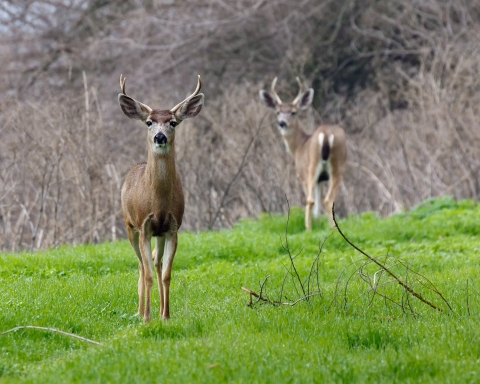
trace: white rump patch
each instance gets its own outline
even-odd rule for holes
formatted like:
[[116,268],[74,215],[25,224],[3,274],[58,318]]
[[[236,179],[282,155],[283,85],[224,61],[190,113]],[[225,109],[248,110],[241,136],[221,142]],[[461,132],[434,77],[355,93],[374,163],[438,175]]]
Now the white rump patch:
[[[313,213],[314,217],[319,217],[321,213],[322,204],[321,197],[321,192],[322,184],[331,182],[331,180],[320,182],[322,183],[317,183],[319,177],[322,172],[327,172],[330,178],[331,176],[331,165],[330,158],[325,161],[322,159],[321,154],[325,138],[325,133],[321,132],[318,136],[319,149],[320,153],[320,159],[316,169],[315,176],[315,202],[313,208]],[[330,152],[333,147],[334,139],[334,135],[330,134],[328,137],[328,143],[330,147]]]
[[334,135],[332,134],[330,135],[328,141],[329,139],[330,150],[332,150],[334,141]]
[[325,136],[323,132],[319,134],[318,139],[318,141],[321,149],[323,146],[324,136]]
[[[317,166],[315,174],[315,182],[317,181],[321,173],[325,171],[330,175],[331,173],[331,169],[330,158],[326,161],[324,161],[320,155],[320,160]],[[318,136],[319,148],[320,154],[321,154],[322,149],[325,137],[325,133],[321,132]],[[332,149],[334,137],[332,133],[328,138],[330,147]]]

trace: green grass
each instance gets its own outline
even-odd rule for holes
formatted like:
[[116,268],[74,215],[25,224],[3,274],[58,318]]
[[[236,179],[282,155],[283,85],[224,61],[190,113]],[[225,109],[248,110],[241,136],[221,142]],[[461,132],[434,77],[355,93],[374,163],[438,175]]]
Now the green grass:
[[[480,382],[480,288],[478,278],[480,271],[480,207],[473,202],[443,198],[427,201],[413,210],[385,219],[368,212],[339,221],[343,232],[357,245],[369,254],[387,262],[397,274],[425,297],[446,311],[440,312],[407,295],[398,284],[388,283],[379,291],[402,306],[373,295],[356,270],[366,259],[346,243],[336,231],[332,234],[325,219],[315,223],[311,234],[303,231],[303,211],[292,209],[288,229],[288,243],[301,279],[305,280],[323,242],[318,275],[322,295],[293,306],[256,305],[253,309],[246,306],[249,297],[240,287],[245,286],[258,292],[260,283],[268,276],[267,295],[276,300],[290,260],[284,246],[287,217],[264,215],[256,220],[242,220],[233,230],[195,234],[181,233],[174,268],[171,293],[171,321],[158,321],[158,292],[154,296],[154,320],[147,326],[133,316],[137,307],[137,259],[127,242],[69,247],[33,254],[0,255],[0,333],[23,324],[55,328],[101,342],[101,347],[55,333],[26,329],[0,336],[0,383],[39,383],[96,382],[100,383],[193,382],[280,383],[329,382],[446,382],[459,383]],[[451,312],[438,296],[426,289],[412,271],[419,273],[435,285],[452,307]],[[287,278],[282,301],[299,298],[293,279]],[[371,279],[379,268],[368,264],[363,270]],[[410,266],[410,273],[397,262],[401,259]]]

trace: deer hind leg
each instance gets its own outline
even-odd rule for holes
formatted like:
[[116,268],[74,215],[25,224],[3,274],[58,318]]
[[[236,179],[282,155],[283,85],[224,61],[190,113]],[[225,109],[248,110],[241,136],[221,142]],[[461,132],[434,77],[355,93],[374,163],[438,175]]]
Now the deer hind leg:
[[139,245],[141,256],[141,261],[143,272],[143,287],[139,287],[139,292],[142,288],[144,291],[144,308],[143,317],[145,322],[149,322],[151,317],[151,293],[153,282],[152,262],[151,241],[151,236],[146,234],[143,227],[140,232],[139,239]]
[[313,208],[313,217],[316,218],[320,217],[321,211],[321,206],[322,202],[321,199],[322,183],[316,183],[315,188],[315,195],[314,200],[315,200]]
[[177,248],[178,240],[178,236],[176,232],[174,232],[165,236],[165,244],[163,257],[161,282],[163,287],[162,292],[162,310],[161,314],[163,319],[165,320],[170,318],[169,307],[169,294],[170,288],[171,274],[173,262]]
[[156,273],[159,293],[160,299],[160,309],[159,313],[161,317],[164,306],[163,284],[162,283],[162,261],[164,253],[165,245],[165,235],[160,237],[156,237],[156,246],[153,252],[153,256],[154,266]]
[[313,183],[309,181],[307,184],[306,193],[306,200],[307,200],[305,208],[305,226],[307,231],[311,230],[311,221],[312,208],[314,204],[314,183]]
[[341,182],[342,178],[340,177],[332,177],[329,183],[328,191],[324,200],[324,206],[329,218],[330,225],[333,229],[335,226],[335,224],[333,220],[333,215],[332,210],[334,201],[339,189]]

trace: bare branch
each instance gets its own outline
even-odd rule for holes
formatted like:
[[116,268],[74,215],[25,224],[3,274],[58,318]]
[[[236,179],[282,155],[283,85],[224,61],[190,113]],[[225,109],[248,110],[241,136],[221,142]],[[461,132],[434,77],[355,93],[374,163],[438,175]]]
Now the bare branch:
[[103,346],[103,344],[93,340],[74,334],[62,331],[57,329],[37,326],[19,326],[17,327],[16,327],[0,333],[0,336],[2,336],[12,332],[15,332],[19,330],[28,329],[40,330],[59,334],[73,338],[78,339],[85,342],[91,343],[96,345]]
[[[405,290],[418,299],[432,308],[443,313],[443,309],[437,306],[412,289],[411,287],[399,278],[387,267],[381,263],[375,258],[369,255],[354,244],[345,236],[338,224],[336,220],[335,213],[335,205],[332,208],[332,213],[335,224],[338,231],[344,240],[353,248],[369,259],[369,260],[377,265],[400,284]],[[451,309],[450,305],[447,304],[450,310]]]

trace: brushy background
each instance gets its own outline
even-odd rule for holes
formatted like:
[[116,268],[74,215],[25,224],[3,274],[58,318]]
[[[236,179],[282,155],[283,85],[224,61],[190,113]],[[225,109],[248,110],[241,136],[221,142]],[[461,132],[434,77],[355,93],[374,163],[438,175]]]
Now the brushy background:
[[123,177],[133,164],[146,159],[146,136],[143,125],[125,118],[117,104],[120,72],[127,77],[127,93],[153,107],[169,108],[194,90],[197,74],[201,74],[207,103],[198,117],[181,125],[176,133],[177,161],[186,194],[184,229],[192,231],[229,227],[242,217],[253,217],[262,212],[286,212],[289,205],[303,205],[303,195],[292,162],[277,134],[272,113],[259,103],[258,90],[269,86],[274,76],[279,76],[278,93],[286,102],[296,94],[295,75],[315,90],[313,108],[301,116],[307,131],[324,122],[341,123],[347,128],[349,153],[348,170],[335,205],[340,216],[371,210],[387,215],[409,208],[429,197],[443,195],[479,200],[480,194],[480,0],[236,0],[143,0],[52,0],[48,1],[14,0],[0,3],[0,251],[39,250],[67,243],[95,243],[125,237],[119,198]]

